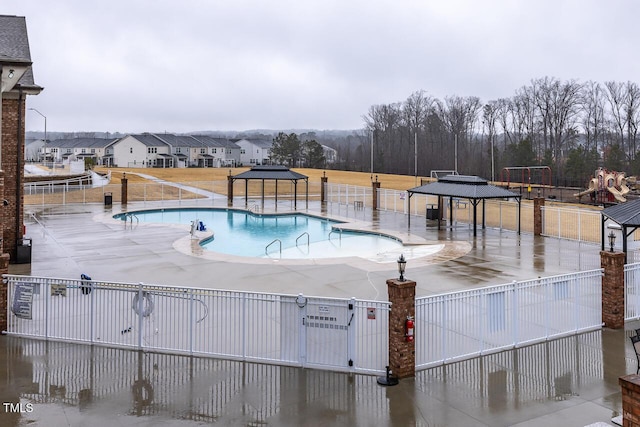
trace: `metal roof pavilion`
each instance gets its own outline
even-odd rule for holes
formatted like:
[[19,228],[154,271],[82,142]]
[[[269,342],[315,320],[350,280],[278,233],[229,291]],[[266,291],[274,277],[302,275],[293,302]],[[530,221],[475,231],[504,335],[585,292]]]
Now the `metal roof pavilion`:
[[245,180],[245,205],[248,204],[248,180],[260,180],[262,183],[262,191],[261,198],[263,209],[265,196],[264,187],[265,180],[271,180],[275,181],[275,201],[277,205],[278,187],[278,181],[285,180],[293,182],[294,186],[294,209],[297,209],[297,184],[299,180],[304,180],[306,184],[306,202],[308,208],[308,196],[309,190],[308,181],[308,177],[299,173],[292,171],[285,166],[279,165],[263,165],[251,167],[251,169],[234,176],[229,176],[230,189],[230,200],[231,202],[233,191],[233,183],[237,180]]
[[601,212],[601,250],[605,250],[605,223],[607,219],[609,219],[619,225],[622,229],[623,245],[623,251],[625,254],[625,261],[626,263],[627,245],[627,240],[629,236],[633,234],[636,229],[640,228],[640,199],[629,201],[605,208]]
[[[473,235],[476,236],[477,222],[477,206],[482,200],[484,212],[484,204],[486,199],[507,199],[514,198],[518,203],[518,234],[520,233],[521,227],[521,195],[512,192],[503,188],[491,185],[484,179],[477,176],[455,175],[449,175],[439,178],[437,182],[430,183],[407,190],[409,194],[408,203],[408,208],[410,213],[411,197],[415,194],[435,195],[439,196],[438,209],[440,213],[441,207],[441,201],[440,197],[449,197],[449,206],[450,222],[453,223],[453,199],[468,199],[473,207]],[[485,219],[483,214],[482,227],[485,228]]]

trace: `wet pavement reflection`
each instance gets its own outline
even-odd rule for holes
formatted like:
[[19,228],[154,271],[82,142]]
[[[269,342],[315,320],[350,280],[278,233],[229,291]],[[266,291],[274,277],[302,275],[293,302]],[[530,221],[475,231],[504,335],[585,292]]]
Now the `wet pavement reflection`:
[[7,336],[0,337],[0,397],[3,403],[0,413],[0,426],[46,425],[51,426],[175,425],[316,426],[482,426],[541,425],[584,426],[598,421],[607,422],[622,411],[618,378],[636,370],[635,356],[628,342],[634,325],[627,331],[602,330],[489,355],[418,372],[415,378],[401,380],[397,387],[382,387],[370,376],[174,355],[150,353],[85,345],[41,341]]

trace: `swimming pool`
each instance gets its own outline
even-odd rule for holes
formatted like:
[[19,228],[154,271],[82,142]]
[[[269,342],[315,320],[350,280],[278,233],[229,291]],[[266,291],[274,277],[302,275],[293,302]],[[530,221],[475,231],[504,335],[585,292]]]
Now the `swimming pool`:
[[[203,222],[207,232],[214,236],[202,242],[201,246],[206,250],[237,256],[283,259],[300,259],[333,258],[356,256],[371,258],[391,258],[395,261],[403,249],[402,243],[396,239],[377,234],[340,230],[340,222],[323,218],[302,214],[286,214],[260,215],[245,211],[229,209],[182,209],[153,210],[133,212],[140,222],[190,225],[194,221]],[[124,221],[127,214],[117,214],[113,217]]]

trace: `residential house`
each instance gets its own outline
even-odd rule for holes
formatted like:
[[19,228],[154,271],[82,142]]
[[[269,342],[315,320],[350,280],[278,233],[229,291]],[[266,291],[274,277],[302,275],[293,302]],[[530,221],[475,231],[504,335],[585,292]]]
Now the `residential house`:
[[326,164],[329,165],[333,164],[337,162],[337,150],[331,147],[324,145],[322,145],[323,152],[325,159]]
[[59,139],[49,141],[41,147],[38,157],[42,160],[56,162],[62,162],[70,160],[85,159],[87,158],[92,159],[94,164],[112,166],[112,156],[109,155],[108,148],[118,140],[117,138],[69,138],[67,139]]
[[235,167],[241,163],[241,149],[236,143],[224,138],[218,138],[202,135],[194,135],[193,137],[202,143],[206,148],[202,153],[201,160],[198,165],[201,167]]
[[113,144],[113,166],[120,167],[138,167],[145,168],[150,167],[169,168],[174,167],[174,158],[171,153],[171,147],[161,139],[152,134],[145,133],[143,134],[127,135]]
[[202,155],[203,150],[207,149],[201,142],[189,135],[177,135],[164,133],[166,134],[154,134],[152,135],[169,145],[171,154],[174,158],[174,167],[180,168],[197,166]]
[[234,141],[240,148],[240,161],[242,165],[261,165],[270,164],[270,151],[273,144],[273,141],[269,139],[242,139]]

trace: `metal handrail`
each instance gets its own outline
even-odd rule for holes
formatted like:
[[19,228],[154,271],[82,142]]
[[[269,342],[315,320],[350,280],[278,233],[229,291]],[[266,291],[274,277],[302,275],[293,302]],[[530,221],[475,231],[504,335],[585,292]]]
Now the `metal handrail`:
[[131,213],[127,213],[126,215],[125,213],[125,223],[127,222],[127,218],[131,219],[131,223],[133,223],[133,218],[135,218],[137,222],[138,223],[139,223],[139,219],[136,214]]
[[308,232],[303,232],[301,235],[296,238],[296,247],[298,247],[298,240],[305,235],[307,236],[307,246],[310,246],[310,237]]
[[275,239],[265,247],[265,254],[268,255],[268,248],[273,244],[277,242],[279,243],[279,252],[281,256],[282,248],[282,243],[279,239]]
[[339,234],[339,239],[341,242],[342,231],[344,231],[340,228],[336,228],[331,230],[328,236],[328,239],[331,240],[331,234],[335,232],[338,232]]

